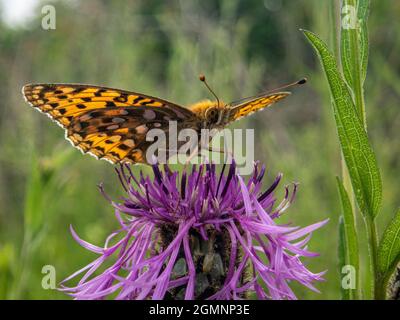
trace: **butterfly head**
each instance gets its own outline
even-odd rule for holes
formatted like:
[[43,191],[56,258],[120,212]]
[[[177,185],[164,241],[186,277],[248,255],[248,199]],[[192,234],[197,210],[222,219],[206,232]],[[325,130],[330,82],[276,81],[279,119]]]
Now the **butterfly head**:
[[225,117],[226,119],[226,114],[228,110],[227,106],[223,101],[218,101],[203,100],[191,106],[190,110],[196,114],[199,119],[201,119],[203,128],[223,128],[226,124]]
[[219,99],[215,92],[211,89],[206,80],[204,75],[200,75],[199,78],[205,85],[212,94],[217,100],[213,102],[208,100],[199,103],[195,105],[192,109],[196,113],[199,115],[203,121],[203,126],[207,128],[214,128],[221,129],[227,124],[226,117],[228,110],[227,105]]

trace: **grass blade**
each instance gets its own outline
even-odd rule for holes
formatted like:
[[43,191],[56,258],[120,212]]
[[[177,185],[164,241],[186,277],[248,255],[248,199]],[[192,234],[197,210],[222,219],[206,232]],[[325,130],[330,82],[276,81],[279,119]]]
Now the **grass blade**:
[[[344,265],[349,265],[353,266],[356,272],[356,288],[360,288],[359,273],[359,252],[357,236],[355,224],[355,219],[349,197],[340,179],[337,177],[337,184],[342,206],[343,220],[343,235],[341,237],[343,242],[344,250]],[[359,289],[349,290],[349,299],[359,299]]]

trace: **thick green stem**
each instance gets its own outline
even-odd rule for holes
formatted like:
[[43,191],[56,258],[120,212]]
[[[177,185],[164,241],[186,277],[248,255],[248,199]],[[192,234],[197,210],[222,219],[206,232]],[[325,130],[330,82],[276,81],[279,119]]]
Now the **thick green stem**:
[[[341,0],[336,0],[330,2],[330,12],[332,25],[332,30],[333,38],[331,39],[334,50],[335,55],[337,64],[340,69],[342,68],[341,64],[340,51],[340,41],[341,19],[340,13],[341,11]],[[356,212],[356,203],[351,182],[351,180],[344,158],[342,153],[341,157],[342,177],[343,184],[348,194],[354,216]],[[362,294],[360,289],[361,285],[360,274],[359,270],[356,270],[356,278],[357,290],[356,294],[353,299],[360,299]],[[349,250],[348,246],[345,250]]]
[[[354,102],[357,112],[366,131],[367,129],[365,103],[364,99],[362,63],[361,50],[360,33],[363,26],[359,24],[358,15],[358,0],[343,0],[342,7],[355,8],[357,12],[357,21],[355,27],[343,30],[348,38],[348,43],[345,39],[341,44],[347,44],[345,53],[346,55],[341,57],[347,62],[348,69],[350,69],[351,74],[348,78],[348,83],[353,94]],[[363,212],[363,219],[364,219],[367,231],[370,267],[370,271],[372,295],[373,299],[380,299],[384,298],[384,293],[382,287],[383,279],[380,279],[377,272],[377,262],[378,240],[376,226],[374,219],[367,213]],[[345,185],[350,182],[347,170],[343,167],[343,180]],[[351,197],[353,206],[354,204],[354,193]]]
[[[355,69],[353,76],[352,90],[354,95],[354,102],[360,118],[364,126],[365,130],[367,130],[366,114],[364,97],[363,86],[361,75],[361,66],[358,27],[349,31],[351,51],[351,61]],[[378,242],[378,238],[375,220],[364,212],[364,218],[367,230],[368,244],[370,264],[372,291],[372,297],[375,299],[385,299],[385,294],[383,284],[384,280],[379,278],[377,266]],[[352,7],[357,8],[358,0],[348,0],[344,2]]]

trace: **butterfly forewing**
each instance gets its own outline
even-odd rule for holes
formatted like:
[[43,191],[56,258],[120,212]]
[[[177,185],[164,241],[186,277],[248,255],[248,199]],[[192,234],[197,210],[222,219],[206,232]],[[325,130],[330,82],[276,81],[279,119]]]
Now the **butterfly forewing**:
[[268,107],[280,100],[286,98],[291,92],[276,92],[278,93],[273,93],[248,99],[237,103],[233,103],[228,106],[231,110],[229,114],[229,122],[234,121],[258,111]]
[[171,102],[154,97],[128,91],[98,86],[75,84],[31,84],[24,86],[23,91],[25,97],[33,106],[46,113],[50,114],[53,119],[65,126],[69,125],[70,120],[74,117],[87,111],[97,109],[113,107],[159,107],[170,108],[178,112],[183,116],[190,116],[190,111]]
[[146,163],[145,153],[149,144],[146,140],[146,133],[153,128],[159,128],[167,131],[169,121],[188,122],[193,121],[195,115],[189,110],[168,101],[138,93],[104,87],[74,84],[32,84],[24,86],[23,93],[27,101],[34,107],[48,115],[66,129],[66,136],[76,147],[83,151],[94,155],[99,158],[103,158],[114,163],[124,161]]

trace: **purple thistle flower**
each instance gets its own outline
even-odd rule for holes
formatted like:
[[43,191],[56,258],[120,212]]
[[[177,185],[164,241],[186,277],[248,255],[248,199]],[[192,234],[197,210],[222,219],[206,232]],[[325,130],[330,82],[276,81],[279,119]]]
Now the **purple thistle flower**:
[[[260,299],[297,299],[288,284],[292,281],[296,281],[314,291],[318,291],[312,283],[321,280],[324,272],[313,274],[301,261],[301,257],[313,257],[319,255],[307,250],[307,244],[311,238],[311,233],[325,224],[327,220],[302,228],[278,224],[274,221],[289,207],[295,196],[297,186],[287,187],[284,199],[277,206],[274,191],[282,178],[280,174],[268,190],[261,192],[262,181],[266,167],[259,168],[255,164],[253,173],[247,183],[236,172],[235,164],[231,165],[228,173],[224,175],[225,165],[219,175],[215,166],[208,164],[193,168],[189,174],[172,172],[167,165],[162,172],[157,166],[153,166],[154,180],[141,174],[139,178],[134,177],[129,166],[122,166],[116,171],[128,196],[118,203],[111,201],[121,228],[108,237],[103,248],[93,245],[79,238],[71,226],[72,235],[80,245],[100,256],[95,260],[63,281],[62,289],[77,299],[103,299],[111,296],[117,299],[240,299],[249,298],[252,292]],[[76,286],[66,287],[64,283],[82,274]],[[104,263],[113,264],[99,274],[99,269]]]

